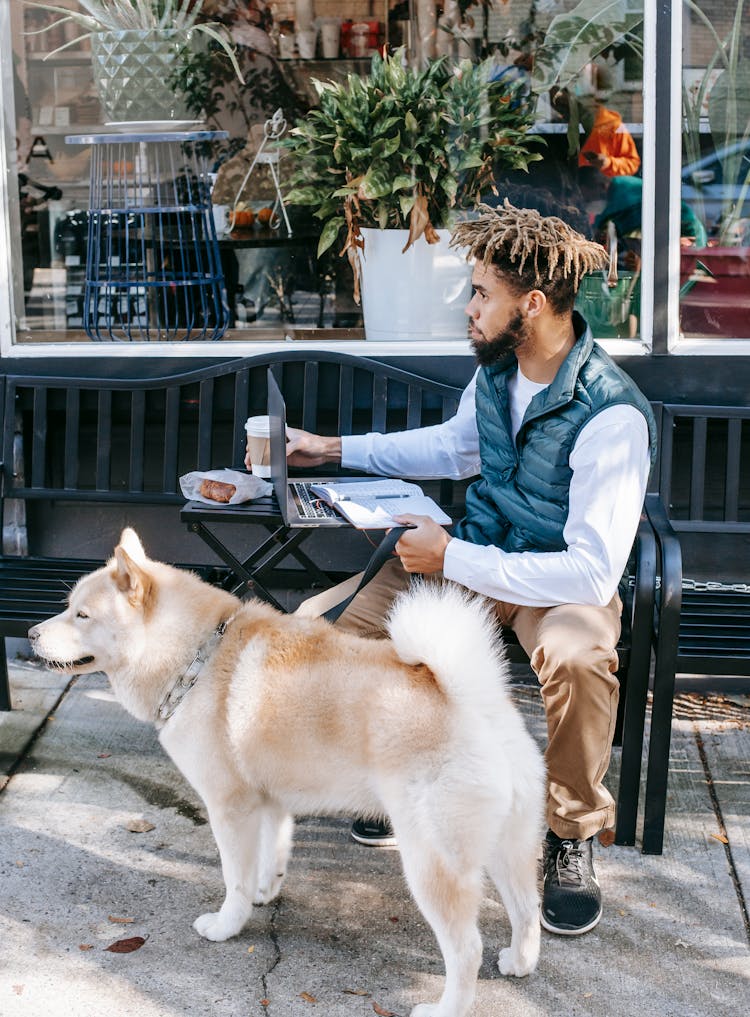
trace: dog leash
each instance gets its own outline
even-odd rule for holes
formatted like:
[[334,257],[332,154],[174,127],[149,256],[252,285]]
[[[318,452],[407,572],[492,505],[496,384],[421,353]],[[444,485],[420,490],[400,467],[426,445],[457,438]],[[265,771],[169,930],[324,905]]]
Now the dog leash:
[[346,609],[354,598],[374,577],[392,554],[396,544],[405,531],[411,527],[401,526],[389,530],[373,553],[361,575],[359,583],[355,589],[340,602],[332,606],[320,616],[333,624]]

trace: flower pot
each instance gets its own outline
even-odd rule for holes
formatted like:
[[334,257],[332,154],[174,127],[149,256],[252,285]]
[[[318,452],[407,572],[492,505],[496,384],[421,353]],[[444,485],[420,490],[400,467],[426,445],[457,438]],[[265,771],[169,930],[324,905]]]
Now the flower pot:
[[449,248],[450,230],[438,230],[440,243],[429,245],[422,235],[406,252],[402,253],[408,238],[408,230],[382,230],[363,227],[364,251],[360,257],[361,273],[361,289],[366,340],[393,341],[407,339],[461,339],[466,337],[468,321],[465,310],[471,295],[471,269],[462,252]]
[[169,30],[125,30],[93,33],[91,37],[93,70],[106,123],[131,123],[182,121],[191,120],[184,98],[177,94],[169,82],[186,47],[186,37],[184,32]]

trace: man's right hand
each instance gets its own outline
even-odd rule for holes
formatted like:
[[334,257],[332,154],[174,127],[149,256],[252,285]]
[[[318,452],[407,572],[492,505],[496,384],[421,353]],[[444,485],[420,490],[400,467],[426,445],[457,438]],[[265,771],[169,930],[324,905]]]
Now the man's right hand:
[[296,428],[287,426],[287,460],[289,465],[297,467],[312,467],[321,465],[328,462],[341,462],[341,439],[337,437],[331,437],[318,435]]

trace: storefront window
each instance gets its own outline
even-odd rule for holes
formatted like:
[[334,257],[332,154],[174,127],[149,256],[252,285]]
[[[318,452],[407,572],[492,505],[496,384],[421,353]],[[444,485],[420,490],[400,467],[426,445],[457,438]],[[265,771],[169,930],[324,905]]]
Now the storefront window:
[[680,289],[680,326],[683,337],[747,338],[750,307],[750,23],[745,0],[699,0],[686,0],[683,11],[683,161],[681,177],[682,211]]
[[[405,62],[423,68],[439,57],[492,61],[491,81],[512,88],[512,101],[529,110],[528,133],[542,157],[522,171],[497,163],[494,181],[485,179],[481,199],[493,204],[508,199],[562,217],[611,248],[613,271],[586,280],[578,304],[598,338],[640,338],[640,260],[643,93],[643,8],[641,0],[551,3],[547,0],[504,0],[468,5],[465,0],[389,0],[378,13],[369,0],[196,0],[201,22],[221,22],[232,37],[244,82],[214,42],[192,40],[189,61],[175,60],[168,85],[182,100],[179,127],[227,133],[203,146],[208,174],[189,201],[209,200],[218,234],[220,268],[227,294],[228,328],[217,328],[203,307],[203,338],[222,331],[224,340],[366,338],[349,262],[340,256],[345,233],[318,258],[321,218],[302,205],[279,208],[293,173],[288,152],[276,163],[264,127],[278,109],[289,126],[299,122],[319,100],[313,79],[344,81],[350,75],[368,75],[373,52],[403,48]],[[161,189],[144,147],[97,163],[96,145],[66,142],[66,137],[127,130],[107,123],[96,85],[88,31],[44,8],[10,4],[10,44],[4,40],[4,81],[10,86],[11,45],[15,150],[9,152],[8,201],[19,228],[11,232],[15,343],[195,338],[179,330],[144,334],[138,316],[167,315],[167,300],[153,299],[148,280],[180,260],[193,264],[183,250],[154,243],[154,223],[107,213],[106,197],[95,235],[113,280],[144,274],[144,288],[128,290],[128,299],[103,297],[84,309],[89,237],[89,184],[96,174],[114,209],[116,196],[139,186],[149,208],[168,194],[180,195],[191,187],[190,159],[170,156],[173,178]],[[740,225],[732,235],[705,218],[713,214],[706,174],[719,171],[700,162],[714,152],[740,165],[744,154],[741,136],[709,134],[705,115],[698,122],[699,147],[686,154],[685,198],[698,222],[707,223],[708,245],[742,251]],[[704,25],[695,16],[688,67],[709,66],[715,98],[718,67],[705,56]],[[126,123],[131,134],[171,128],[156,109]],[[683,306],[700,291],[689,261]],[[208,243],[210,231],[203,219],[193,244]],[[106,325],[92,335],[91,316],[106,314]],[[685,253],[707,243],[696,228]],[[54,5],[80,11],[76,0],[56,0]]]

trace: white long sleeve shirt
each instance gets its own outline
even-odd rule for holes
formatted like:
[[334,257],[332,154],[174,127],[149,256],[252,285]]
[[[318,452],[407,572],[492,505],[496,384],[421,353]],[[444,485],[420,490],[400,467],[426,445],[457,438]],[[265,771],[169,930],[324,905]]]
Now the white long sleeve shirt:
[[[566,550],[553,552],[506,552],[496,546],[481,546],[453,537],[447,545],[443,570],[445,577],[494,599],[538,608],[568,603],[606,605],[613,596],[626,565],[638,525],[650,468],[648,428],[643,414],[629,405],[614,405],[597,414],[581,428],[568,459],[572,474],[569,492],[569,513],[563,532]],[[347,467],[390,476],[463,479],[477,475],[480,470],[479,442],[475,405],[476,373],[462,396],[456,415],[443,424],[404,432],[342,437],[342,464]],[[510,407],[514,438],[533,395],[547,386],[530,382],[519,371],[509,384]]]

